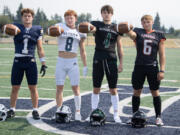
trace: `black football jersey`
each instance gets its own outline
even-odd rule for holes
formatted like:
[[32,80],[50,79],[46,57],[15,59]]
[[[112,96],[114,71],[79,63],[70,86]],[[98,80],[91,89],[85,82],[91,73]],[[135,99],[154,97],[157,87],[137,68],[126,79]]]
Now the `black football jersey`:
[[98,21],[93,21],[90,23],[96,27],[96,31],[94,35],[95,37],[95,42],[96,46],[95,49],[95,53],[94,58],[98,59],[102,59],[115,58],[116,60],[116,53],[115,49],[117,41],[117,36],[120,34],[118,33],[114,30],[114,26],[115,24],[111,23],[113,24],[104,24],[104,22]]
[[136,39],[135,40],[136,45],[137,53],[135,64],[138,65],[152,65],[156,66],[158,63],[157,59],[157,55],[159,48],[159,44],[161,41],[162,40],[166,40],[164,33],[163,33],[159,31],[153,30],[152,32],[148,33],[143,29],[141,28],[134,28],[134,30],[133,30],[137,35]]

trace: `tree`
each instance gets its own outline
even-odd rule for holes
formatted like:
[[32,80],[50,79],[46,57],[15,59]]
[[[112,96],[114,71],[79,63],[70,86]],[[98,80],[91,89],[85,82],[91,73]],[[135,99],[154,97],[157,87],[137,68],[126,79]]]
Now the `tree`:
[[51,20],[54,20],[57,24],[59,22],[63,22],[63,18],[56,13],[54,16],[51,16]]
[[77,24],[82,22],[86,22],[84,21],[89,22],[90,22],[92,17],[90,13],[85,14],[83,13],[79,15],[77,20]]
[[13,15],[8,7],[9,6],[4,6],[3,10],[3,14],[4,16],[8,16],[11,20],[14,20],[14,15]]
[[171,26],[168,31],[170,34],[174,34],[175,32],[175,30],[173,26]]
[[46,15],[43,10],[41,11],[39,7],[34,17],[34,19],[33,24],[37,25],[41,25],[45,30],[48,26],[48,19]]
[[17,11],[16,10],[16,15],[15,22],[21,23],[21,11],[23,8],[23,4],[21,2],[20,4]]
[[164,25],[161,27],[161,30],[166,33],[167,31],[167,30]]
[[155,19],[154,20],[153,29],[157,30],[161,30],[160,20],[159,13],[157,13]]
[[0,30],[1,30],[3,25],[7,24],[12,23],[12,20],[8,17],[10,16],[6,16],[2,15],[0,17]]

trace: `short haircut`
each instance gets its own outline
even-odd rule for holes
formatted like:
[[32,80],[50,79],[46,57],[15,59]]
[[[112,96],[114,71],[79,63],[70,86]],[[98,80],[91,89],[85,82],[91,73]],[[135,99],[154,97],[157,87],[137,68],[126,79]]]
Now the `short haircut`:
[[143,17],[142,15],[141,21],[146,20],[148,20],[153,21],[153,17],[150,15],[144,15]]
[[101,14],[103,11],[107,11],[109,13],[113,14],[113,10],[112,6],[108,5],[104,5],[101,9]]
[[30,13],[34,18],[34,11],[32,9],[28,8],[23,8],[21,11],[21,15],[22,17],[24,13]]
[[73,10],[68,10],[64,13],[64,17],[68,16],[72,16],[70,15],[75,16],[76,19],[77,17],[77,13]]

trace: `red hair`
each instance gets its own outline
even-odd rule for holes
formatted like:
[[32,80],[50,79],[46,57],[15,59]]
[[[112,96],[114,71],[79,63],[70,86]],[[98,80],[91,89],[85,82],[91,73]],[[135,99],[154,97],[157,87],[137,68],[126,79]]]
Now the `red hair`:
[[68,16],[72,16],[70,15],[75,16],[76,19],[77,17],[77,13],[73,10],[68,10],[64,13],[64,17]]

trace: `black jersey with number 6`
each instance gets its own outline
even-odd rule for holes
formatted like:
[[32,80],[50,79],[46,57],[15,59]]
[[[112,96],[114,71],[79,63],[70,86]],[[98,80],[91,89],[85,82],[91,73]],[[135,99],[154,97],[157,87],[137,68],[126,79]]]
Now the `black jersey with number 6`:
[[99,59],[99,60],[111,58],[116,59],[116,55],[115,48],[117,41],[117,36],[120,34],[118,33],[114,30],[114,26],[115,24],[111,23],[113,24],[104,24],[104,22],[98,21],[93,21],[90,23],[96,27],[96,31],[94,35],[95,37],[95,45],[96,43],[95,52],[94,58]]
[[133,30],[137,35],[136,39],[135,40],[136,45],[137,53],[135,64],[136,65],[152,65],[156,66],[158,63],[157,59],[157,55],[159,48],[159,44],[162,40],[166,40],[164,33],[163,33],[159,31],[153,30],[152,32],[148,33],[143,29],[141,28],[134,28],[134,30]]

